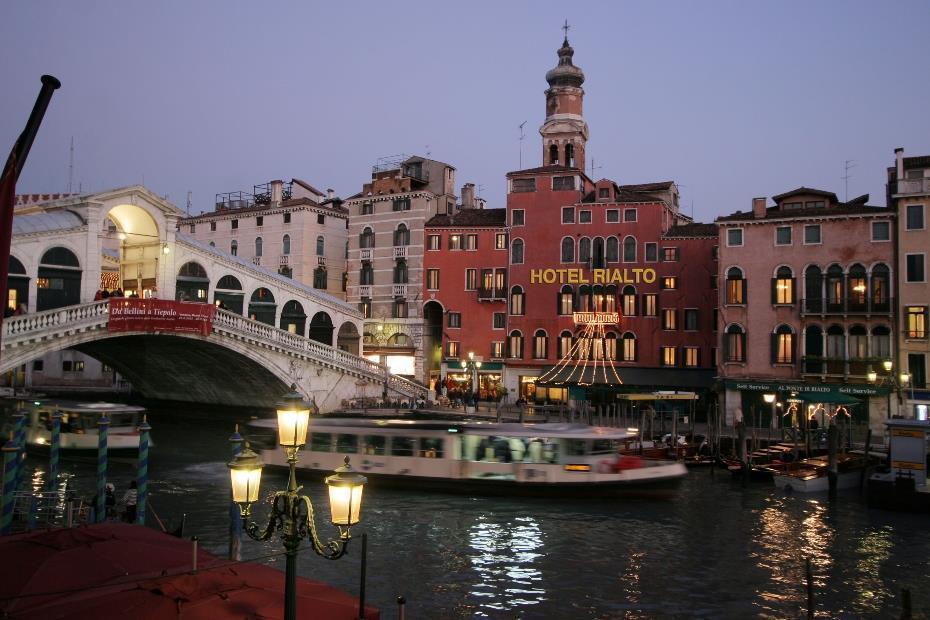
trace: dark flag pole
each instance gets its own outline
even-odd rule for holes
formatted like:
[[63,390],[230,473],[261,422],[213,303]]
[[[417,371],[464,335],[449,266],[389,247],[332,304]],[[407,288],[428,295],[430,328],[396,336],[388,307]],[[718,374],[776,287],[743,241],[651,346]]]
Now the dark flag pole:
[[15,142],[0,176],[0,290],[3,294],[5,308],[7,294],[9,263],[15,195],[15,186],[41,124],[54,91],[62,86],[58,79],[48,74],[41,77],[42,86],[24,130]]

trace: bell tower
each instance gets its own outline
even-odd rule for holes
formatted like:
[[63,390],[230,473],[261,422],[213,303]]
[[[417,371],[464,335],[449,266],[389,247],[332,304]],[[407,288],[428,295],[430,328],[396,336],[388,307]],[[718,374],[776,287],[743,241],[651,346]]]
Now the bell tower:
[[584,93],[582,86],[585,78],[582,69],[573,65],[572,60],[574,52],[567,39],[568,23],[563,28],[566,34],[562,45],[557,52],[559,59],[558,65],[546,73],[546,77],[549,87],[545,92],[546,98],[546,119],[540,129],[540,133],[543,139],[543,165],[561,165],[584,170],[585,164],[585,147],[588,137],[588,127],[583,118],[582,106]]

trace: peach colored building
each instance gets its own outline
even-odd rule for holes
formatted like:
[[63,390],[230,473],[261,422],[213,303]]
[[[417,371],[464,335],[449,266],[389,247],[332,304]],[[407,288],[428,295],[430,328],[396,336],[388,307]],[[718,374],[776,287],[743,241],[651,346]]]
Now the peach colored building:
[[927,276],[927,258],[930,251],[930,230],[927,220],[930,203],[930,156],[904,157],[903,148],[895,149],[895,166],[888,168],[888,204],[897,212],[898,294],[898,354],[892,376],[899,375],[901,370],[909,374],[909,380],[901,393],[902,416],[927,419],[930,406],[930,392],[927,384],[928,378],[927,363],[930,347],[928,336],[928,306],[930,302],[930,283]]
[[719,356],[717,362],[718,376],[724,380],[726,417],[730,424],[742,413],[747,423],[770,426],[772,407],[763,403],[763,393],[776,393],[779,401],[787,404],[790,398],[858,399],[858,406],[852,408],[854,420],[862,424],[869,420],[877,429],[889,414],[888,386],[868,382],[869,369],[882,371],[883,361],[894,359],[895,267],[894,253],[895,213],[891,209],[866,205],[867,195],[842,203],[834,193],[803,187],[774,197],[775,206],[768,206],[766,198],[753,198],[752,210],[718,218],[719,238],[718,309]]

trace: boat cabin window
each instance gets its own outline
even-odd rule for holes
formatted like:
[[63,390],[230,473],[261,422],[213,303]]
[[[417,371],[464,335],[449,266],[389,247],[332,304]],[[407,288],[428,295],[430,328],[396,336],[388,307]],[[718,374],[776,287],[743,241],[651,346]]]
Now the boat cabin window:
[[565,441],[566,447],[566,456],[581,456],[588,453],[586,440],[576,439],[568,439]]
[[595,439],[593,442],[591,452],[593,454],[615,454],[618,450],[617,441],[604,439]]
[[443,450],[444,440],[440,438],[420,438],[419,453],[421,457],[434,458],[443,458]]
[[415,442],[414,438],[398,436],[393,436],[391,442],[391,455],[396,456],[414,456]]
[[367,435],[363,437],[364,454],[377,455],[385,455],[385,447],[386,439],[384,436],[376,435]]
[[332,435],[328,433],[317,433],[311,433],[310,444],[310,451],[330,452],[332,445]]
[[343,454],[353,454],[358,452],[358,436],[353,434],[337,434],[336,452]]

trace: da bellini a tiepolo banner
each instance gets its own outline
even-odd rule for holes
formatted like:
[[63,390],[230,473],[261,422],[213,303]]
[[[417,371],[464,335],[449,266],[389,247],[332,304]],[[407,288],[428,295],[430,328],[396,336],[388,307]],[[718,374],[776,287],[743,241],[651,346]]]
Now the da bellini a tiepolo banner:
[[169,300],[122,298],[110,298],[109,309],[108,332],[152,332],[194,333],[206,336],[212,334],[212,322],[216,308],[211,304],[173,301]]

